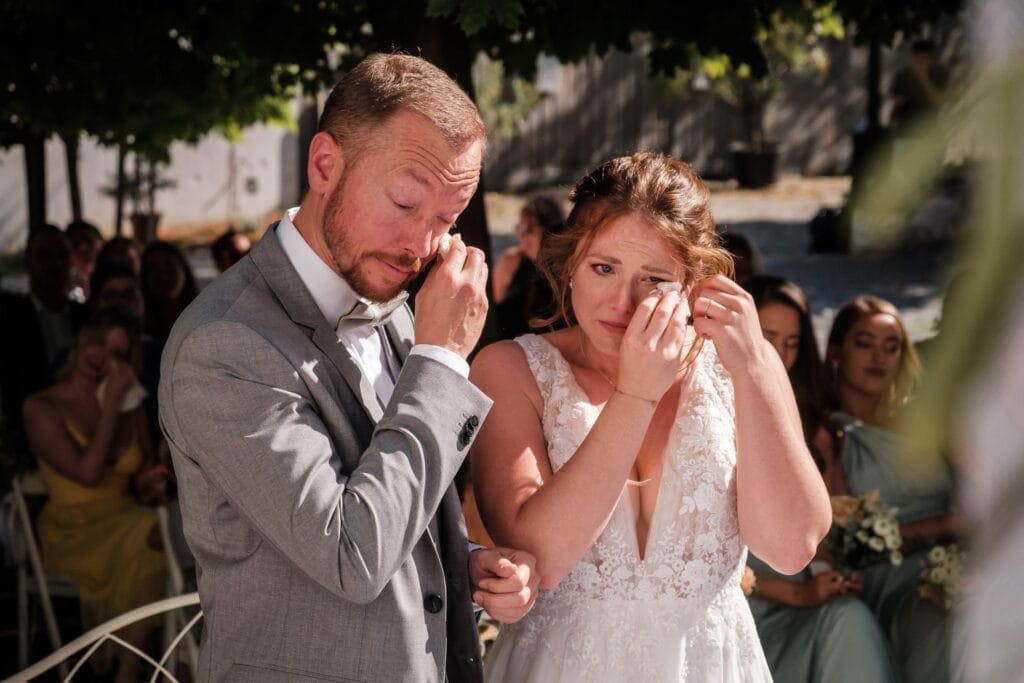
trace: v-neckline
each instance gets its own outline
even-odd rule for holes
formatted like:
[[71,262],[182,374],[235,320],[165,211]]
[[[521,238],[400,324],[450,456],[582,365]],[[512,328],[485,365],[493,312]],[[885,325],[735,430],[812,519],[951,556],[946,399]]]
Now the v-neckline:
[[[652,539],[656,537],[662,504],[662,488],[665,483],[665,469],[668,465],[667,458],[675,442],[684,400],[681,387],[673,419],[665,445],[661,480],[659,483],[650,520],[643,555],[640,551],[639,533],[637,528],[639,499],[635,504],[628,491],[629,483],[624,483],[619,500],[625,500],[628,508],[632,533],[634,557],[639,565],[643,565],[648,558]],[[596,410],[600,414],[607,402],[599,406],[593,403],[588,393],[579,383],[572,366],[562,353],[560,349],[541,335],[535,335],[553,351],[559,362],[565,366],[574,390],[585,399],[587,405]],[[696,372],[696,364],[700,358],[699,353],[691,366],[691,371]],[[691,374],[690,378],[691,384],[695,376]],[[617,510],[613,510],[613,516]]]

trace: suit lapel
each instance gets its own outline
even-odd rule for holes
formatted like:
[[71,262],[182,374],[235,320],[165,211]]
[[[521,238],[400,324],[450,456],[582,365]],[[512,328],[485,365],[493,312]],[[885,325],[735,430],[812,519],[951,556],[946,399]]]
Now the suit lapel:
[[251,252],[251,257],[261,273],[268,286],[278,298],[286,312],[293,321],[311,331],[311,340],[332,362],[373,423],[378,422],[383,415],[383,410],[373,388],[365,378],[337,336],[335,329],[329,325],[282,248],[276,236],[276,221]]

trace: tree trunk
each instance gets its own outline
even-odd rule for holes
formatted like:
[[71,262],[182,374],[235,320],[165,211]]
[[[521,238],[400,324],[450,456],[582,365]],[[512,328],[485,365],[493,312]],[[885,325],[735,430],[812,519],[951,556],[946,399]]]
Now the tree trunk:
[[869,135],[874,138],[880,129],[880,114],[882,102],[880,83],[881,79],[881,46],[878,38],[872,37],[868,49],[867,82],[867,118]]
[[118,145],[117,170],[117,178],[115,202],[116,206],[115,229],[116,236],[122,236],[123,226],[125,189],[126,185],[125,160],[125,151],[123,145]]
[[77,130],[73,136],[61,136],[65,148],[66,166],[72,220],[77,221],[82,219],[80,178],[78,172],[79,138]]
[[[457,82],[475,103],[475,94],[471,72],[475,55],[471,51],[467,37],[452,21],[426,18],[417,23],[411,43],[401,46],[411,54],[418,54],[441,69]],[[485,185],[482,169],[478,190],[458,220],[457,229],[466,244],[482,250],[489,265],[493,263],[490,245],[490,238],[484,201]],[[496,339],[496,327],[493,314],[489,316],[477,349]],[[488,294],[490,297],[490,281],[488,280]]]
[[36,227],[46,222],[46,184],[45,161],[45,139],[42,135],[26,134],[23,144],[24,152],[27,188],[28,226],[30,231]]

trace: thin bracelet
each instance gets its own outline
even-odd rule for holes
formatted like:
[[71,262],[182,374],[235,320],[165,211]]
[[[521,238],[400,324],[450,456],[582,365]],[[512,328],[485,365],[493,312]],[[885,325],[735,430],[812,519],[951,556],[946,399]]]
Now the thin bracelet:
[[655,407],[657,406],[658,402],[657,400],[652,400],[642,396],[622,391],[618,387],[614,387],[613,392],[635,399],[643,401]]

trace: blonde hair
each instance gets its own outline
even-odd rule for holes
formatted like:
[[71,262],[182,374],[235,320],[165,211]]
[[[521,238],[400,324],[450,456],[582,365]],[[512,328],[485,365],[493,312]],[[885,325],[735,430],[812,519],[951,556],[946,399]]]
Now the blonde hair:
[[[922,367],[914,345],[910,339],[898,308],[890,302],[879,297],[868,295],[862,295],[851,300],[838,311],[833,321],[827,344],[827,353],[831,360],[832,354],[838,351],[857,322],[872,315],[883,314],[894,318],[900,331],[901,337],[899,365],[893,381],[875,409],[875,415],[882,422],[892,421],[900,410],[906,406],[919,383],[922,371]],[[838,408],[838,387],[832,386],[832,404]]]
[[569,281],[596,235],[615,218],[631,214],[639,215],[667,242],[684,277],[683,285],[690,288],[692,301],[694,286],[717,273],[732,275],[732,259],[728,252],[721,248],[709,206],[710,192],[705,184],[688,164],[655,152],[640,152],[604,162],[577,182],[570,195],[573,206],[562,232],[545,236],[538,259],[538,266],[549,282],[555,298],[555,313],[548,319],[530,322],[538,327],[563,321],[570,326],[576,322],[571,303]]

